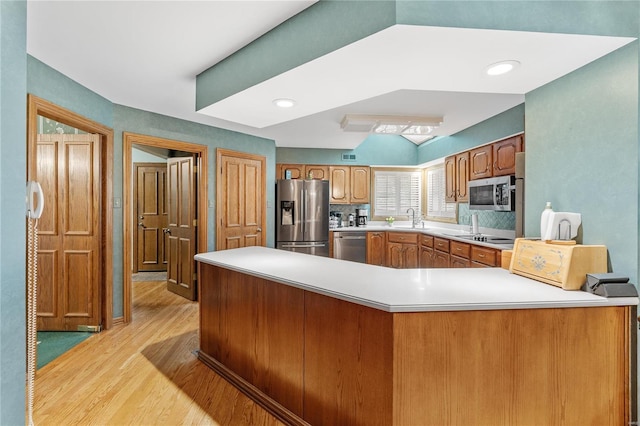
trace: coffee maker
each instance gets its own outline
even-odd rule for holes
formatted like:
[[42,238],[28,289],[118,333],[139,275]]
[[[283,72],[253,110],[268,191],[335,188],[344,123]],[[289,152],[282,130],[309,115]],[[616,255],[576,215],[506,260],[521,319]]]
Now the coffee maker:
[[361,226],[366,226],[368,218],[368,210],[366,209],[356,209],[356,226],[360,227]]

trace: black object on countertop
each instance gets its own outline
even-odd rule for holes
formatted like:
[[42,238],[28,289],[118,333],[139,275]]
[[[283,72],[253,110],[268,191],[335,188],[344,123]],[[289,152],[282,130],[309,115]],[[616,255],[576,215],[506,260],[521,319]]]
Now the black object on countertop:
[[636,288],[633,284],[628,282],[630,278],[614,273],[605,273],[601,274],[586,274],[586,281],[582,288],[582,290],[604,297],[637,297],[638,293]]

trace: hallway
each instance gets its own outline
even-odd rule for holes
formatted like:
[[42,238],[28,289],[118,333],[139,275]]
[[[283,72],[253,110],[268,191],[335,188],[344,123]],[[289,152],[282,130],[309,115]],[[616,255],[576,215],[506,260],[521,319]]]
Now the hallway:
[[34,424],[39,425],[181,425],[185,424],[210,425],[277,425],[281,423],[196,359],[193,351],[198,348],[198,304],[166,291],[166,282],[133,282],[133,322],[128,325],[120,325],[92,337],[36,372],[35,388]]

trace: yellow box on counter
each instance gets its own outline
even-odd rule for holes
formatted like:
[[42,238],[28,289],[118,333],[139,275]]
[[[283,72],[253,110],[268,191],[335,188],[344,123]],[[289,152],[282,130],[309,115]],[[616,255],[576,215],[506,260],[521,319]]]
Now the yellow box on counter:
[[502,250],[501,253],[501,268],[509,270],[510,268],[511,260],[512,258],[513,250]]
[[520,238],[515,240],[510,266],[510,272],[562,288],[566,290],[579,290],[586,280],[586,273],[607,273],[607,248],[603,245],[583,245],[549,242]]

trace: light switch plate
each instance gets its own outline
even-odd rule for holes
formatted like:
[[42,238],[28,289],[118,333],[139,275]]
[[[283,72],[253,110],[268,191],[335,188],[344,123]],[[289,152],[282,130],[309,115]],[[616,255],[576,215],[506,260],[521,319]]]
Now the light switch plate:
[[116,208],[121,208],[121,199],[116,197],[116,198],[113,199],[113,207]]

